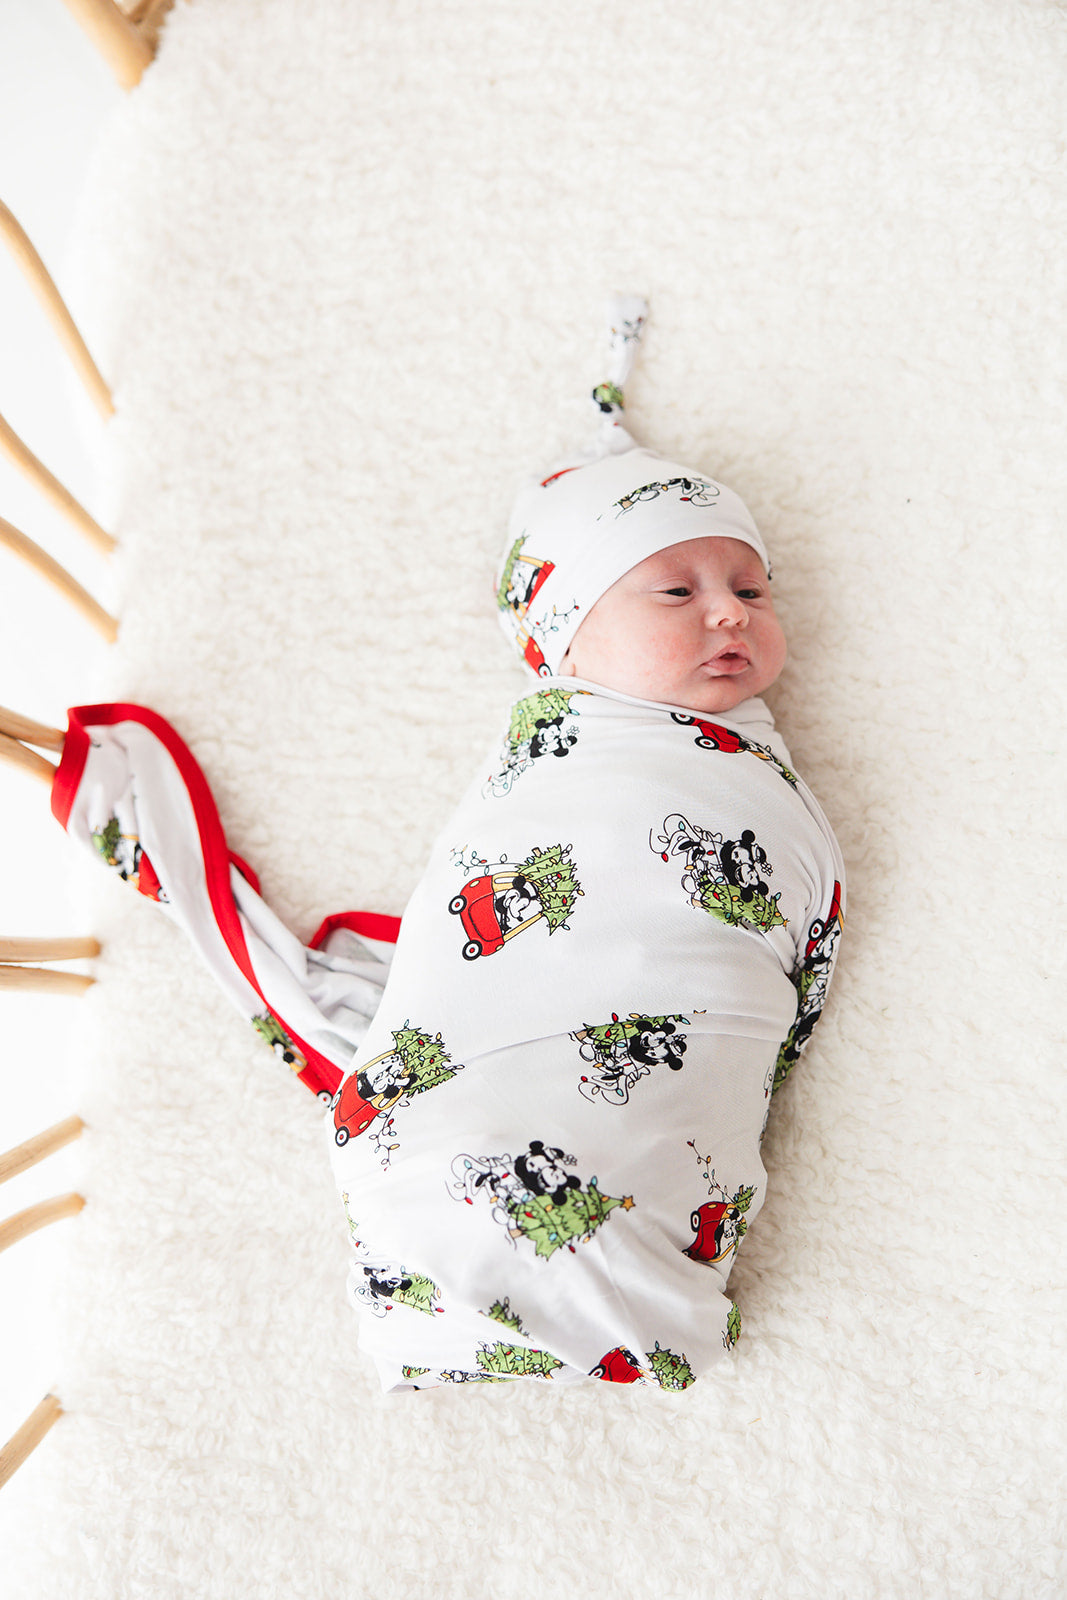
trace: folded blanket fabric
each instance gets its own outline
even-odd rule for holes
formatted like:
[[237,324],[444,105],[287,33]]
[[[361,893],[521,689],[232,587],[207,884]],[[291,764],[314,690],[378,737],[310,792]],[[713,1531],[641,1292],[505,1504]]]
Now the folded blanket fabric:
[[219,982],[274,1051],[332,1108],[326,1122],[354,1247],[349,1293],[361,1316],[361,1339],[388,1389],[497,1378],[604,1379],[685,1388],[737,1341],[740,1314],[725,1292],[734,1254],[766,1191],[759,1149],[772,1089],[792,1068],[824,1004],[844,909],[842,860],[828,822],[793,768],[764,703],[752,699],[716,722],[567,679],[549,678],[512,708],[509,727],[440,837],[403,920],[357,913],[330,917],[306,947],[263,904],[253,873],[230,853],[207,784],[188,748],[160,716],[132,705],[75,709],[52,799],[58,820],[183,926]]
[[68,732],[52,791],[52,811],[64,828],[182,926],[215,978],[271,1049],[325,1102],[330,1102],[378,1005],[400,919],[365,913],[340,914],[326,919],[309,946],[304,946],[264,904],[254,872],[229,850],[211,790],[193,755],[172,726],[151,710],[130,703],[77,707],[68,712]]

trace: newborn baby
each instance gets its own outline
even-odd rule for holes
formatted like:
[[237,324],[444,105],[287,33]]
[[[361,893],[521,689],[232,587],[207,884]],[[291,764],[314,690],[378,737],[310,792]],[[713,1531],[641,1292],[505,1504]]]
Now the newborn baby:
[[594,395],[603,417],[595,447],[534,483],[518,497],[496,588],[500,619],[533,678],[434,849],[396,935],[396,919],[357,913],[328,918],[307,948],[260,898],[254,872],[230,850],[205,774],[175,729],[154,710],[126,703],[73,708],[51,799],[60,824],[181,926],[252,1029],[331,1108],[326,1126],[355,1250],[349,1290],[361,1314],[361,1339],[388,1390],[521,1377],[557,1383],[595,1379],[684,1389],[737,1341],[741,1319],[726,1290],[736,1251],[765,1196],[760,1143],[772,1089],[791,1070],[823,1008],[844,910],[842,860],[828,823],[793,767],[760,694],[778,677],[785,655],[763,542],[743,502],[727,487],[639,447],[621,422],[622,388],[645,312],[634,302],[615,305],[612,370]]
[[760,1144],[772,1090],[791,1069],[824,1004],[843,915],[843,863],[828,822],[796,773],[760,695],[779,675],[786,656],[762,540],[743,502],[725,486],[640,448],[620,422],[623,382],[644,317],[640,301],[615,304],[613,371],[595,393],[603,421],[595,449],[524,490],[517,501],[496,594],[502,623],[535,678],[443,832],[405,914],[383,998],[331,1108],[331,1149],[355,1248],[349,1291],[361,1314],[361,1340],[388,1391],[505,1378],[689,1385],[737,1341],[741,1318],[726,1289],[736,1250],[765,1197]]

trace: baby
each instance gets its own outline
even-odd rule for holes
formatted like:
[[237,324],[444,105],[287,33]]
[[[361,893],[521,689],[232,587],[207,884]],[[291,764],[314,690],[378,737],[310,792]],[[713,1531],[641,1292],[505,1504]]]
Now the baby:
[[331,1109],[332,1154],[355,1248],[349,1291],[361,1314],[361,1346],[374,1358],[385,1390],[520,1377],[559,1382],[602,1380],[685,1388],[738,1340],[740,1316],[725,1290],[736,1251],[766,1192],[759,1149],[772,1089],[788,1074],[823,1007],[844,910],[842,857],[826,819],[797,775],[759,695],[779,677],[787,649],[772,603],[767,555],[749,511],[729,488],[640,448],[621,423],[622,387],[645,316],[642,301],[614,304],[613,370],[594,394],[603,416],[595,449],[524,490],[517,501],[496,591],[502,624],[537,679],[441,835],[405,914],[384,994]]
[[797,775],[760,695],[779,675],[785,655],[762,538],[742,501],[727,487],[639,447],[621,422],[622,386],[645,315],[642,301],[614,305],[612,369],[594,395],[603,416],[596,445],[519,494],[497,583],[499,618],[534,679],[438,841],[397,933],[397,919],[362,913],[330,917],[307,948],[260,899],[254,872],[230,851],[211,792],[191,751],[157,712],[127,703],[73,708],[51,802],[61,825],[177,922],[259,1037],[330,1106],[326,1127],[355,1249],[349,1289],[386,1391],[517,1377],[562,1383],[597,1379],[684,1389],[738,1340],[740,1315],[725,1291],[736,1250],[765,1197],[759,1149],[772,1089],[790,1072],[823,1008],[844,911],[842,859],[827,821]]

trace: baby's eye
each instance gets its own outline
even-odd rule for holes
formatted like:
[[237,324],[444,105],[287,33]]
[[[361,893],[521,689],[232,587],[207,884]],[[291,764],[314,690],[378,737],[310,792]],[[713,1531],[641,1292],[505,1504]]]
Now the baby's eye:
[[737,591],[738,597],[747,600],[755,600],[761,597],[762,591],[757,588],[742,588]]
[[687,597],[691,594],[691,590],[686,586],[677,586],[661,592],[672,596]]

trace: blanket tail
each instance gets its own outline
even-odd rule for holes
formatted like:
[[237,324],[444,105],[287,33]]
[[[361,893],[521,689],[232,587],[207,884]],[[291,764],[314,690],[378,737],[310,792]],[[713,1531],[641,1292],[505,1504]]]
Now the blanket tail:
[[[323,1100],[333,1099],[381,998],[400,919],[369,913],[344,913],[326,919],[308,947],[283,925],[262,899],[256,874],[228,848],[215,801],[202,770],[178,733],[159,714],[138,705],[118,703],[73,708],[68,714],[68,733],[52,789],[52,811],[64,829],[184,928],[210,972],[274,1054]],[[377,1113],[367,1104],[366,1125]]]

